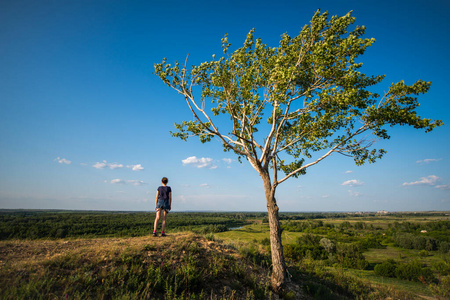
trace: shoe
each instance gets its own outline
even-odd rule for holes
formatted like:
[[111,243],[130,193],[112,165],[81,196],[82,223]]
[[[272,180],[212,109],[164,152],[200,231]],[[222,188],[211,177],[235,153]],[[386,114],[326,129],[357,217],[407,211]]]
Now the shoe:
[[153,232],[153,237],[157,237],[158,236],[156,232]]
[[162,234],[161,232],[161,236],[164,237],[167,235],[163,232]]

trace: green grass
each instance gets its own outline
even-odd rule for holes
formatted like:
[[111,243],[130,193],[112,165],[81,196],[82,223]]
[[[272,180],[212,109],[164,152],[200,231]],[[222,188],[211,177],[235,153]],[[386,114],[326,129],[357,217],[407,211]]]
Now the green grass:
[[373,285],[382,286],[388,289],[398,290],[419,295],[432,296],[432,294],[428,287],[422,283],[418,282],[415,282],[393,278],[382,277],[375,275],[373,271],[367,270],[356,270],[353,269],[345,271],[361,279],[369,281]]
[[420,250],[401,249],[403,248],[388,246],[384,249],[370,249],[363,253],[365,257],[369,262],[374,263],[382,263],[388,259],[392,259],[396,261],[403,262],[410,261],[414,259],[418,259],[424,264],[430,267],[433,263],[444,259],[446,255],[435,251],[430,251],[428,256],[423,257],[419,255]]
[[388,246],[384,249],[370,249],[367,251],[363,253],[366,259],[370,262],[377,263],[381,263],[389,259],[399,260],[400,259],[408,256],[409,252],[408,250],[402,249],[395,247]]
[[[254,223],[254,224],[244,226],[244,227],[239,229],[218,233],[214,234],[219,238],[226,241],[231,242],[237,242],[250,243],[255,241],[260,242],[264,239],[269,238],[269,225],[267,224]],[[282,235],[283,244],[290,244],[295,243],[298,238],[304,234],[299,232],[289,232],[285,231]]]
[[260,241],[264,239],[269,237],[269,225],[263,224],[253,223],[255,224],[247,225],[242,228],[234,230],[218,233],[214,234],[219,238],[231,242],[242,242],[247,243],[252,242],[255,240]]

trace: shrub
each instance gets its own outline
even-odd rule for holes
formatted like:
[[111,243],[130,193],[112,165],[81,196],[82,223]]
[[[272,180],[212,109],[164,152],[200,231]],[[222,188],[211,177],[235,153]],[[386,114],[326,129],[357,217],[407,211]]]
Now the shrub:
[[211,233],[216,233],[228,231],[228,227],[226,225],[220,224],[215,224],[213,225],[209,225],[201,227],[198,229],[192,230],[197,233],[205,235]]
[[362,253],[361,247],[357,244],[341,244],[343,243],[337,245],[337,254],[339,262],[343,265],[341,266],[345,268],[362,269],[360,270],[366,269],[369,265]]
[[396,271],[396,277],[400,279],[404,279],[412,281],[422,281],[430,282],[435,279],[432,270],[422,265],[419,260],[415,260],[408,263],[398,265]]
[[359,242],[362,248],[366,250],[370,248],[375,249],[380,249],[385,248],[380,242],[379,238],[378,238],[372,234],[368,236],[361,239]]
[[433,238],[426,236],[417,236],[413,234],[407,233],[397,233],[392,237],[397,245],[403,248],[408,249],[424,250],[433,251],[437,250],[437,240]]
[[443,276],[450,275],[450,262],[448,261],[437,261],[432,263],[432,268],[441,275]]
[[288,244],[283,247],[285,257],[294,261],[299,261],[303,258],[307,256],[315,260],[325,259],[327,256],[326,252],[321,248],[316,246],[307,245],[293,244]]
[[440,242],[439,247],[439,251],[443,253],[447,253],[450,252],[450,243],[448,242]]
[[450,276],[448,275],[439,278],[438,283],[433,283],[429,286],[433,293],[435,295],[443,299],[450,299]]
[[330,239],[326,238],[322,238],[320,241],[320,245],[323,247],[326,252],[331,253],[335,253],[336,251],[336,246]]
[[388,277],[395,277],[396,275],[397,263],[392,259],[388,259],[388,260],[380,264],[377,264],[374,269],[375,274],[379,276]]
[[271,264],[271,259],[269,256],[262,253],[256,248],[254,244],[252,244],[248,246],[244,246],[240,248],[239,249],[240,254],[242,255],[250,261],[257,265],[268,268]]

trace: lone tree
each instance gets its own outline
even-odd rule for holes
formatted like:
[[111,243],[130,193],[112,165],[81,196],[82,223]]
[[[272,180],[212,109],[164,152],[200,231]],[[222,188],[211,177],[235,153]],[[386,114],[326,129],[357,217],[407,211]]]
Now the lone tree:
[[183,96],[193,115],[193,120],[175,124],[177,131],[171,135],[185,140],[190,136],[198,136],[201,142],[210,142],[214,137],[221,141],[225,150],[235,152],[239,158],[245,157],[263,180],[269,219],[272,262],[271,287],[279,292],[289,280],[284,259],[277,203],[275,197],[277,186],[289,178],[304,175],[308,169],[335,153],[352,157],[357,165],[374,162],[386,152],[382,149],[371,149],[376,139],[388,139],[387,125],[409,125],[428,132],[443,124],[440,120],[433,121],[419,116],[416,111],[419,104],[415,96],[428,92],[431,83],[420,80],[409,86],[402,81],[391,85],[383,96],[370,91],[370,87],[382,81],[384,76],[367,76],[359,71],[362,65],[355,60],[376,40],[362,37],[365,31],[364,26],[355,26],[353,30],[348,29],[355,21],[350,12],[342,17],[334,16],[329,18],[328,13],[317,11],[309,24],[305,25],[298,36],[283,35],[278,47],[272,48],[254,38],[254,29],[249,32],[243,46],[231,53],[227,35],[222,39],[223,57],[202,63],[198,66],[187,67],[187,57],[184,65],[167,63],[166,59],[155,65],[155,73],[169,86]]

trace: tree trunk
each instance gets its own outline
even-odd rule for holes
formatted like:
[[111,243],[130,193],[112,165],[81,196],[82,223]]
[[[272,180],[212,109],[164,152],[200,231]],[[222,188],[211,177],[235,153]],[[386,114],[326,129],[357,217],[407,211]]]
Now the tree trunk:
[[270,230],[271,253],[272,261],[272,266],[271,285],[272,289],[276,292],[281,292],[285,285],[289,279],[287,275],[287,271],[284,258],[282,242],[281,237],[281,228],[279,220],[278,213],[279,209],[276,203],[275,194],[275,187],[271,187],[270,179],[267,175],[266,179],[262,176],[263,177],[265,192],[267,203],[268,214]]

